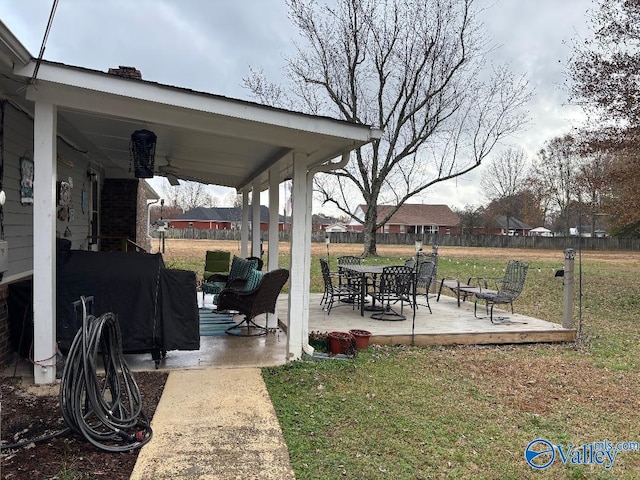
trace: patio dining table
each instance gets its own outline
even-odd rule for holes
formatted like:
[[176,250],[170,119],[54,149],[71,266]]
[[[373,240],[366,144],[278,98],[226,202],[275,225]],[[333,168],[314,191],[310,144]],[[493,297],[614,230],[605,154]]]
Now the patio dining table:
[[367,295],[367,286],[370,284],[366,281],[368,277],[372,279],[372,283],[375,287],[377,276],[383,273],[383,270],[387,265],[368,265],[356,264],[354,265],[343,265],[342,268],[358,274],[360,277],[360,285],[361,289],[360,296],[360,315],[364,316],[365,310],[370,311],[380,311],[383,307],[375,304],[375,293],[372,297],[371,305],[365,306],[365,302]]

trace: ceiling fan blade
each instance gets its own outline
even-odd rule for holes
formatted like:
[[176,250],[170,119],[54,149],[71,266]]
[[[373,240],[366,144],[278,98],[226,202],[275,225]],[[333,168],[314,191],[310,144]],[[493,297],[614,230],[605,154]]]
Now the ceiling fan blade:
[[177,177],[175,175],[171,174],[165,174],[165,177],[169,182],[171,186],[177,186],[179,185],[179,181]]

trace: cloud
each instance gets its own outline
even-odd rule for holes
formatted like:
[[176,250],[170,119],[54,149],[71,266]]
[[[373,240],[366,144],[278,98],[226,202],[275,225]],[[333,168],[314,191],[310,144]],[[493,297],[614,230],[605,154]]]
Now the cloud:
[[[59,4],[45,55],[46,59],[105,71],[120,65],[134,66],[141,70],[145,79],[237,98],[248,98],[250,93],[242,87],[242,79],[249,75],[249,66],[263,68],[268,78],[278,83],[284,83],[285,56],[293,54],[293,43],[298,34],[288,20],[285,2],[281,0],[105,0],[101,1],[63,0]],[[585,12],[591,7],[591,0],[478,0],[478,5],[487,9],[482,13],[482,21],[498,46],[489,59],[494,63],[507,63],[516,74],[526,74],[535,90],[535,97],[529,107],[532,120],[528,128],[508,141],[509,146],[521,146],[532,156],[552,137],[568,132],[581,115],[579,109],[567,105],[567,95],[564,86],[572,38],[588,36]],[[52,0],[0,1],[0,17],[34,56],[38,54],[51,7]],[[482,202],[477,181],[481,168],[477,171],[462,178],[437,185],[426,194],[425,201],[460,206]]]

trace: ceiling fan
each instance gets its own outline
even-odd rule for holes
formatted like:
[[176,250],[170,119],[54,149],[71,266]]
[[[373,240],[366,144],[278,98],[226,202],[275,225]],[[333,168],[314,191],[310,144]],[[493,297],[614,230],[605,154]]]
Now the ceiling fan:
[[179,174],[179,169],[171,165],[171,160],[169,156],[165,157],[167,164],[158,167],[158,173],[165,177],[169,182],[171,186],[175,186],[179,185],[179,180],[177,175]]

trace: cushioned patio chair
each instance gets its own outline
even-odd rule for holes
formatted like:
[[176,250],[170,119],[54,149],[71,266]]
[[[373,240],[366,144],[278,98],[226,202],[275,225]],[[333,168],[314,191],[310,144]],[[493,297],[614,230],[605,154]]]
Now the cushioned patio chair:
[[477,317],[477,305],[478,301],[484,301],[487,312],[492,323],[500,323],[508,320],[508,317],[494,317],[493,312],[494,306],[499,304],[510,305],[512,314],[514,313],[513,302],[519,297],[523,290],[529,265],[525,262],[514,260],[510,260],[505,269],[505,275],[497,282],[497,291],[486,290],[475,293],[474,314],[478,319],[483,317]]
[[231,264],[231,268],[228,274],[214,274],[209,276],[207,281],[202,284],[203,304],[204,306],[204,298],[205,294],[210,294],[214,295],[214,304],[215,304],[219,293],[226,288],[233,288],[241,290],[244,288],[253,270],[257,270],[258,264],[257,259],[245,259],[240,257],[234,256]]
[[215,251],[206,251],[205,260],[204,272],[203,279],[206,283],[213,274],[228,274],[230,264],[231,256],[230,252],[226,251],[217,250]]
[[244,315],[244,319],[239,323],[233,325],[226,329],[227,334],[239,336],[253,336],[266,335],[268,331],[267,325],[260,325],[255,322],[255,317],[262,314],[275,313],[277,299],[282,289],[289,277],[289,271],[285,269],[278,269],[265,273],[254,270],[252,276],[260,279],[254,289],[246,291],[229,288],[224,289],[218,296],[217,310],[222,311],[234,310]]

